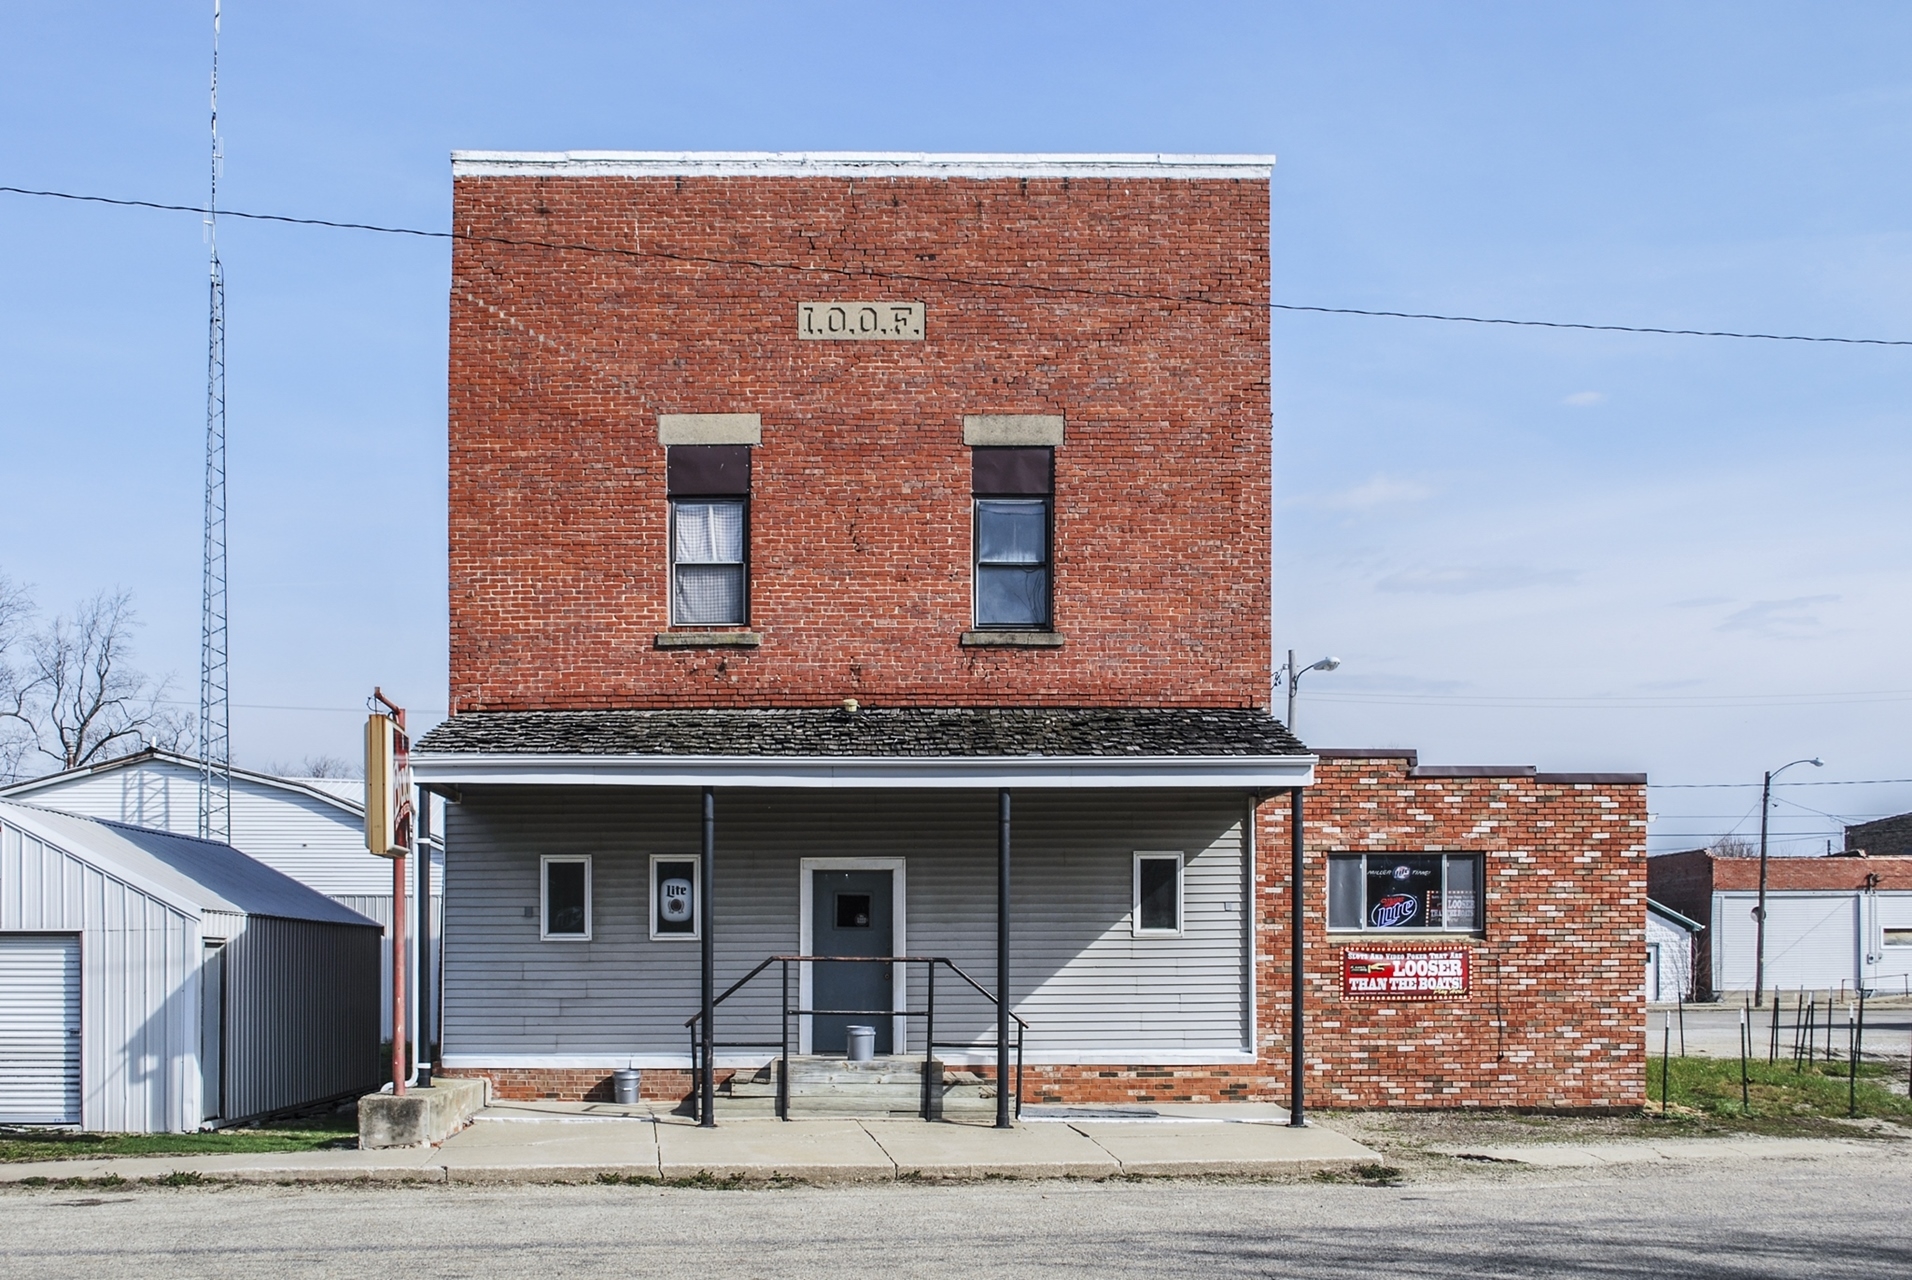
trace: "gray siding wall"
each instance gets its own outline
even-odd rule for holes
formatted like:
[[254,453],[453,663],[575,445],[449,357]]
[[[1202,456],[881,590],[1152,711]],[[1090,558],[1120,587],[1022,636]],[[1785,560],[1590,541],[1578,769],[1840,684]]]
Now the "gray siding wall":
[[[449,1066],[545,1059],[547,1065],[600,1065],[631,1055],[657,1065],[686,1056],[684,1021],[697,1007],[698,945],[649,939],[648,854],[695,854],[699,841],[699,800],[693,789],[469,789],[447,817],[444,1056]],[[1243,1055],[1249,1016],[1242,827],[1247,798],[1225,792],[1018,792],[1014,807],[1012,1003],[1031,1024],[1031,1060],[1205,1062]],[[911,954],[949,956],[987,987],[994,989],[996,808],[994,792],[720,791],[714,901],[720,990],[770,953],[798,951],[800,859],[807,857],[900,857],[907,860],[907,947]],[[593,941],[547,942],[539,939],[539,854],[593,854]],[[1179,850],[1186,856],[1185,930],[1178,938],[1132,936],[1132,858],[1137,851]],[[778,984],[773,971],[722,1008],[719,1039],[777,1039]],[[938,981],[938,1039],[985,1044],[994,1031],[988,1004]],[[919,979],[910,1006],[922,1006]]]
[[208,912],[205,930],[226,936],[224,980],[225,1032],[222,1119],[231,1122],[344,1094],[376,1090],[380,1081],[380,932],[368,927]]
[[0,931],[77,932],[81,938],[82,1114],[84,1127],[93,1131],[162,1132],[196,1129],[200,1119],[200,1082],[198,1065],[200,920],[0,819]]

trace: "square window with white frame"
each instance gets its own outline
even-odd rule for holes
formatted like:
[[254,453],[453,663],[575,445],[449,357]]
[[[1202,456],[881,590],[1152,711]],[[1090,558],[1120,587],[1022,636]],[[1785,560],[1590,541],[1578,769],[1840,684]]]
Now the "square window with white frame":
[[701,937],[701,930],[698,893],[699,861],[695,855],[669,855],[653,854],[650,859],[650,937],[654,940],[695,940]]
[[1133,879],[1132,931],[1135,936],[1176,936],[1183,932],[1184,875],[1184,858],[1180,851],[1139,851],[1134,854]]
[[1483,928],[1483,856],[1470,853],[1372,853],[1329,856],[1329,930],[1429,933],[1479,933]]
[[592,936],[592,860],[590,855],[542,855],[540,864],[541,892],[541,939],[551,941],[590,941]]

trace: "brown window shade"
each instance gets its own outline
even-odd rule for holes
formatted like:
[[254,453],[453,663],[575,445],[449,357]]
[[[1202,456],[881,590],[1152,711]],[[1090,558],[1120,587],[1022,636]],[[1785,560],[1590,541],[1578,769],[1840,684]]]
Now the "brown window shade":
[[745,445],[682,445],[669,447],[667,451],[667,492],[670,497],[700,496],[747,496],[750,492],[750,447]]
[[1045,447],[977,447],[972,450],[972,492],[979,496],[1049,496],[1053,489],[1053,449]]

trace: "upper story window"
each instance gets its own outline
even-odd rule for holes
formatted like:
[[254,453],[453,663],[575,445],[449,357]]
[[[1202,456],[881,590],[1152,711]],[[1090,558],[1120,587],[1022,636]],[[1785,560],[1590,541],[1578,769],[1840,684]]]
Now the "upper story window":
[[748,622],[748,580],[750,449],[743,445],[683,445],[668,448],[667,485],[670,501],[671,591],[671,622],[681,626],[742,625]]
[[1482,857],[1478,854],[1441,854],[1370,853],[1363,855],[1334,855],[1329,858],[1329,929],[1334,930],[1385,930],[1399,932],[1479,932],[1482,928]]
[[974,497],[974,621],[979,629],[1047,629],[1051,624],[1053,481],[1053,449],[1038,447],[977,447],[972,450],[972,490]]

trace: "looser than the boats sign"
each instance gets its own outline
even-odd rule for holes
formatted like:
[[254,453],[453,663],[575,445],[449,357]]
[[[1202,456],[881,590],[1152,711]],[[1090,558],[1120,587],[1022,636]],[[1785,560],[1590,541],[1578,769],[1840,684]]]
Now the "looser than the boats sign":
[[1350,949],[1343,952],[1343,993],[1349,998],[1432,999],[1463,997],[1469,993],[1471,976],[1470,951],[1461,947],[1417,949],[1398,948]]

